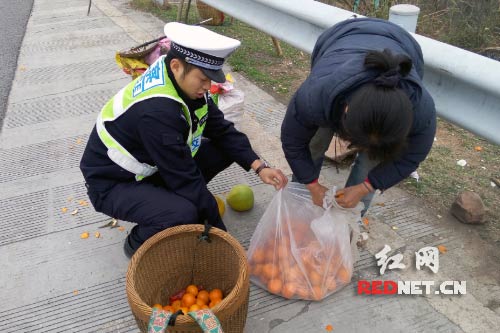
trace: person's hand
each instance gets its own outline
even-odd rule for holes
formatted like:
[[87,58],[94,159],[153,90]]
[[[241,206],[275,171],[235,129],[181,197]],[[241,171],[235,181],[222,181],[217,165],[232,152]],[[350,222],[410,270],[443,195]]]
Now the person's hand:
[[311,194],[313,203],[318,206],[323,207],[323,202],[325,195],[325,194],[328,190],[329,189],[317,182],[316,182],[306,185],[306,186],[309,190]]
[[341,189],[336,192],[335,199],[338,204],[342,207],[347,208],[352,208],[356,206],[364,196],[371,192],[362,183],[357,185],[348,187]]
[[259,176],[264,183],[269,184],[274,186],[276,190],[277,190],[281,189],[285,187],[288,181],[288,179],[283,173],[281,170],[273,168],[264,168],[259,172]]

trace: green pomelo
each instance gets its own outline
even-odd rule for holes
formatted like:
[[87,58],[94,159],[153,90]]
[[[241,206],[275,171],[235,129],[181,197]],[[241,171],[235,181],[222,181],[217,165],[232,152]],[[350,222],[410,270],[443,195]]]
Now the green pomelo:
[[229,193],[226,197],[226,201],[229,206],[236,211],[246,211],[252,208],[254,204],[254,195],[252,189],[247,185],[241,184],[233,187]]

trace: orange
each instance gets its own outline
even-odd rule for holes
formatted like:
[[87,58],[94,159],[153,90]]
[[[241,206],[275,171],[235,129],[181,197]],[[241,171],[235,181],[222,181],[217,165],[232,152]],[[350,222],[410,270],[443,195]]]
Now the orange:
[[282,286],[282,281],[279,279],[272,279],[268,282],[267,287],[270,293],[278,294],[281,292]]
[[182,310],[183,314],[185,315],[189,312],[189,308],[187,307],[182,307],[178,310]]
[[195,285],[190,285],[186,287],[186,293],[189,293],[195,296],[197,296],[197,295],[199,291],[197,286]]
[[163,306],[161,304],[157,303],[153,305],[152,308],[156,308],[160,310],[164,309],[163,308]]
[[307,287],[305,286],[297,286],[297,288],[296,293],[299,298],[304,299],[309,299],[309,291]]
[[181,300],[177,300],[175,301],[171,304],[172,308],[176,311],[180,308],[182,304]]
[[209,309],[209,306],[205,304],[206,305],[202,305],[201,308],[202,309]]
[[223,296],[223,294],[221,290],[216,288],[216,289],[211,290],[209,294],[209,298],[211,302],[213,302],[217,300],[222,300]]
[[322,290],[321,286],[316,285],[316,286],[313,287],[313,296],[314,300],[321,300],[323,298],[324,294],[323,290]]
[[163,307],[163,310],[166,311],[173,313],[175,312],[174,308],[172,306],[168,305],[167,305]]
[[196,304],[194,304],[189,307],[189,312],[196,311],[200,310],[201,308],[202,307]]
[[218,196],[214,196],[216,200],[219,212],[219,215],[222,217],[224,215],[225,209],[225,205],[223,200]]
[[193,305],[197,305],[201,307],[201,306],[206,304],[206,302],[205,302],[201,299],[197,298],[195,304]]
[[212,308],[219,304],[222,300],[220,299],[215,299],[215,300],[210,302],[209,307],[210,308]]
[[299,267],[295,265],[296,266],[292,266],[285,274],[285,278],[287,281],[295,284],[303,279],[303,275]]
[[297,289],[297,288],[294,284],[290,283],[286,283],[283,287],[281,291],[283,297],[290,299],[294,296]]
[[256,268],[256,270],[259,274],[257,275],[264,276],[264,269],[267,264],[259,264],[258,266],[260,267]]
[[185,293],[182,298],[182,306],[185,307],[189,307],[194,304],[195,304],[196,300],[196,298],[193,294],[187,293]]
[[197,300],[199,300],[203,302],[204,304],[208,304],[209,302],[209,292],[205,290],[200,290],[197,296]]
[[338,271],[337,274],[337,279],[342,283],[349,283],[349,282],[351,278],[351,274],[349,270],[348,270],[343,266],[341,266]]
[[268,263],[263,266],[262,274],[264,278],[268,279],[272,279],[276,277],[279,273],[279,269],[274,265],[272,263]]
[[322,277],[317,271],[313,270],[309,272],[308,276],[311,283],[311,284],[316,285],[320,284],[322,281]]
[[263,273],[263,264],[254,264],[250,266],[251,273],[252,275],[257,276],[261,276]]
[[335,277],[331,276],[329,276],[326,281],[325,285],[328,290],[331,291],[335,290],[336,288],[336,284]]
[[258,264],[260,263],[264,263],[265,259],[265,251],[262,249],[258,248],[256,249],[255,249],[252,255],[251,259],[254,263]]

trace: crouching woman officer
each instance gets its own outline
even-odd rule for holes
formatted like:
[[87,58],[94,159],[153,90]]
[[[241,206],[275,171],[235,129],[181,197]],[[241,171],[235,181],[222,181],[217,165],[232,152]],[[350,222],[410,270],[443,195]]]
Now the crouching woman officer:
[[96,210],[112,217],[136,223],[124,244],[125,253],[130,257],[145,240],[162,230],[177,225],[202,223],[206,220],[215,227],[226,229],[218,211],[216,200],[207,188],[207,182],[235,161],[246,170],[253,169],[264,183],[274,185],[278,190],[286,185],[287,179],[280,170],[268,167],[254,152],[246,135],[236,130],[231,122],[225,120],[223,114],[208,95],[212,80],[216,82],[225,82],[225,76],[222,69],[223,61],[240,45],[239,41],[215,33],[201,27],[174,23],[165,24],[165,34],[172,40],[170,53],[161,57],[141,76],[120,90],[102,109],[90,136],[81,161],[80,167],[85,179],[89,197]]
[[436,127],[436,117],[433,99],[423,85],[423,57],[420,47],[414,38],[402,28],[390,22],[369,18],[359,18],[341,22],[324,32],[317,40],[312,56],[311,73],[290,101],[281,130],[282,145],[288,162],[297,181],[306,184],[311,193],[314,203],[321,206],[327,188],[318,182],[322,161],[334,134],[350,142],[359,152],[345,186],[337,201],[342,207],[355,207],[361,200],[365,207],[363,215],[368,208],[375,190],[386,190],[410,175],[426,157],[433,143]]

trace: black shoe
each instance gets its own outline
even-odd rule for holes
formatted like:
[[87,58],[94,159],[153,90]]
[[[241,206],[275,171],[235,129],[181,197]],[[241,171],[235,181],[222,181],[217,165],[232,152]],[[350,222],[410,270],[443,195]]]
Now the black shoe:
[[130,234],[129,237],[128,235],[124,241],[124,250],[125,254],[129,259],[133,256],[136,251],[136,250],[135,248],[134,250],[130,244]]
[[129,259],[132,257],[142,244],[143,243],[137,240],[136,239],[134,230],[135,231],[137,227],[138,226],[134,226],[129,234],[124,241],[124,250],[125,254]]

